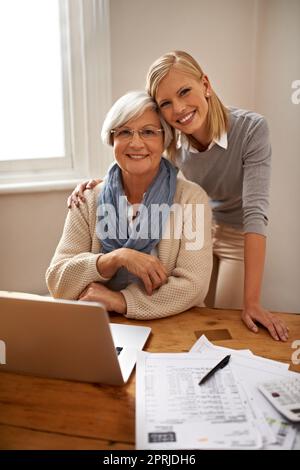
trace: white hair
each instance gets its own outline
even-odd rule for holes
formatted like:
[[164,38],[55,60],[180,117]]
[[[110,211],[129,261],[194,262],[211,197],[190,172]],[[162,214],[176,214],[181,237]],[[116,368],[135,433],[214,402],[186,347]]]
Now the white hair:
[[122,96],[116,101],[108,112],[106,116],[102,127],[101,134],[102,141],[107,144],[113,146],[113,135],[111,131],[126,124],[131,119],[140,117],[147,109],[152,109],[157,112],[159,118],[164,132],[164,148],[167,148],[170,144],[173,137],[171,127],[166,122],[159,112],[157,105],[147,92],[143,91],[131,91]]

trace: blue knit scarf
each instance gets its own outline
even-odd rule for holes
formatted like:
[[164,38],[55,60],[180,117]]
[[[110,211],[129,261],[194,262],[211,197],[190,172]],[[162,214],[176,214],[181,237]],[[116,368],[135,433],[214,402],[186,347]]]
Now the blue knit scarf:
[[[107,175],[103,189],[99,196],[97,208],[97,221],[96,232],[102,246],[102,253],[108,253],[119,248],[129,248],[149,254],[161,239],[174,197],[176,187],[177,169],[167,160],[162,157],[158,172],[155,178],[144,195],[142,202],[134,220],[128,220],[128,211],[129,207],[123,188],[121,170],[116,163],[112,165]],[[120,268],[107,285],[111,290],[121,290],[133,282],[142,282],[138,278],[124,268]]]

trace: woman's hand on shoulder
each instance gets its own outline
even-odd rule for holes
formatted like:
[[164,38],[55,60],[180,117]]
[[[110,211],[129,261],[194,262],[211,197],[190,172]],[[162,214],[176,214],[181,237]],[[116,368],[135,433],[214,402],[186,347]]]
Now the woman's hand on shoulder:
[[265,309],[259,304],[250,304],[252,305],[245,306],[242,313],[242,319],[248,328],[252,331],[256,333],[258,332],[257,322],[264,326],[269,332],[273,339],[277,340],[286,341],[288,340],[288,334],[289,330],[285,323],[280,319],[278,315],[272,313]]
[[68,208],[71,208],[73,204],[77,207],[79,206],[80,202],[85,202],[84,194],[83,194],[86,189],[92,189],[97,185],[103,181],[100,179],[91,179],[83,182],[77,185],[67,200],[67,204]]
[[147,294],[151,295],[155,289],[160,287],[167,282],[168,278],[167,270],[157,257],[131,249],[126,248],[122,248],[118,250],[119,265],[126,268],[130,272],[141,279],[144,284]]

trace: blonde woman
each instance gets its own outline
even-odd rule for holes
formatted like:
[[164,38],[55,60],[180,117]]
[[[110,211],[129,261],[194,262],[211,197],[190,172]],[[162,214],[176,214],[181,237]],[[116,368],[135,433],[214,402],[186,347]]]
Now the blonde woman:
[[127,93],[116,102],[106,116],[102,130],[102,140],[114,148],[115,162],[110,168],[104,182],[98,184],[94,191],[85,191],[86,203],[77,208],[73,207],[68,213],[62,237],[46,274],[48,288],[54,297],[102,302],[108,310],[136,319],[152,319],[177,314],[193,306],[203,303],[208,290],[212,266],[211,221],[211,211],[205,191],[197,185],[177,177],[177,170],[170,161],[162,157],[163,150],[169,145],[172,135],[170,128],[159,114],[155,102],[145,91]]
[[[225,107],[214,91],[208,77],[193,57],[182,51],[173,51],[162,56],[152,64],[147,75],[146,88],[148,92],[155,100],[162,115],[173,130],[173,138],[167,149],[168,156],[180,169],[185,178],[198,184],[205,189],[210,198],[213,212],[213,240],[214,262],[213,272],[206,304],[220,308],[237,308],[242,310],[242,319],[249,329],[258,332],[257,322],[266,327],[274,339],[284,341],[288,340],[288,328],[277,316],[261,307],[260,298],[265,258],[268,201],[271,164],[271,150],[268,127],[264,116],[242,109]],[[78,203],[86,183],[77,187],[69,199],[67,204]],[[92,188],[95,181],[91,180],[88,187]]]

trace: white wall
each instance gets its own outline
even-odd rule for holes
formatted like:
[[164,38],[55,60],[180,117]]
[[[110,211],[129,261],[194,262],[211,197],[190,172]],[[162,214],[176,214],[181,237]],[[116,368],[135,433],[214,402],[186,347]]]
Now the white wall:
[[161,55],[170,50],[179,49],[188,51],[197,59],[213,83],[216,90],[223,98],[227,104],[237,103],[246,107],[251,107],[253,103],[253,97],[255,40],[254,36],[255,14],[255,0],[187,0],[111,0],[112,91],[114,100],[130,89],[145,88],[145,77],[150,64]]
[[268,243],[268,249],[263,297],[265,304],[277,310],[300,312],[300,245],[299,241],[300,225],[299,215],[300,209],[300,105],[293,104],[291,100],[292,90],[291,85],[294,80],[300,80],[300,0],[265,0],[259,3],[259,12],[255,108],[267,117],[270,127],[273,151],[270,220]]
[[[299,203],[299,191],[297,187],[297,175],[299,171],[299,124],[300,106],[292,105],[290,100],[292,80],[300,79],[299,48],[300,21],[299,0],[213,0],[207,2],[202,0],[111,0],[111,30],[112,90],[114,99],[130,89],[144,88],[144,80],[148,67],[153,60],[168,50],[185,49],[197,58],[225,103],[253,109],[265,114],[270,123],[274,153],[271,204],[271,220],[268,253],[263,297],[267,307],[276,310],[300,312],[299,277],[299,249],[297,244]],[[41,293],[45,292],[44,273],[53,253],[61,232],[66,212],[66,196],[69,191],[7,195],[0,196],[1,233],[0,254],[0,289],[20,290]]]

